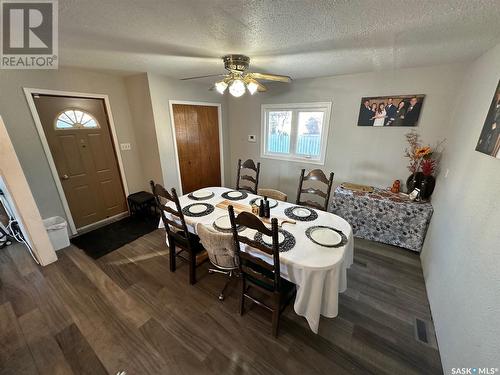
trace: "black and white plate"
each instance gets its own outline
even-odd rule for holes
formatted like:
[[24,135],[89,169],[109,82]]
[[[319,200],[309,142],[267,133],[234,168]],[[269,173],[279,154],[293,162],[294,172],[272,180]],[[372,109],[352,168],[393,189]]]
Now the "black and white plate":
[[311,226],[306,231],[306,236],[313,242],[321,246],[333,248],[344,246],[347,242],[347,238],[343,232],[337,229],[331,227],[325,226]]
[[229,191],[222,194],[221,196],[226,199],[235,201],[244,199],[248,197],[248,193],[244,191],[240,191],[234,190],[233,191]]
[[299,206],[293,206],[285,209],[284,212],[286,216],[294,220],[301,221],[313,221],[317,219],[318,215],[316,211],[307,207]]
[[205,189],[201,189],[193,192],[188,195],[188,198],[199,201],[209,199],[215,196],[214,192]]
[[[230,219],[228,215],[223,215],[214,220],[213,225],[214,229],[219,230],[217,231],[228,233],[232,232],[231,224]],[[241,226],[237,226],[237,231],[241,231],[247,228],[246,227],[239,225]]]
[[[290,250],[296,245],[296,240],[294,236],[289,232],[279,228],[278,232],[279,252],[285,252]],[[254,239],[258,242],[268,247],[272,247],[272,237],[263,234],[258,231],[255,235]]]
[[[260,203],[261,199],[263,201],[264,199],[260,197],[255,197],[257,198],[253,198],[249,203],[251,205],[255,204],[260,207]],[[278,205],[278,201],[274,199],[269,198],[267,199],[269,202],[269,207],[272,208],[276,207]]]
[[187,206],[186,206],[182,209],[182,213],[186,216],[195,217],[199,217],[207,215],[213,212],[214,210],[214,206],[210,204],[206,203],[194,203]]

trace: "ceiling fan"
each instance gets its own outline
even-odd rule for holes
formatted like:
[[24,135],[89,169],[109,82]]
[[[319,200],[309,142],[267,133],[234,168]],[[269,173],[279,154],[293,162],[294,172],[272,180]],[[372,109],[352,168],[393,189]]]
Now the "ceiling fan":
[[240,97],[246,92],[247,88],[251,95],[255,94],[257,92],[263,92],[268,90],[259,80],[270,81],[275,81],[288,83],[292,80],[289,76],[269,74],[248,72],[247,71],[250,62],[250,58],[244,55],[233,54],[222,57],[227,74],[216,74],[185,78],[180,80],[188,80],[212,77],[224,77],[223,79],[215,83],[211,89],[215,89],[221,94],[223,94],[229,86],[229,93],[235,97]]

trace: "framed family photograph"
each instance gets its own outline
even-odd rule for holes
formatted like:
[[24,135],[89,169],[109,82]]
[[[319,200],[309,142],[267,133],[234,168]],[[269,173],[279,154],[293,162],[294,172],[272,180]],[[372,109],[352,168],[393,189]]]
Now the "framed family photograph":
[[424,101],[425,95],[405,95],[393,96],[371,97],[362,97],[358,120],[358,126],[367,126],[382,127],[386,126],[397,127],[403,126],[408,127],[413,127],[417,126]]
[[475,150],[500,159],[500,86],[500,81],[499,81],[485,121]]

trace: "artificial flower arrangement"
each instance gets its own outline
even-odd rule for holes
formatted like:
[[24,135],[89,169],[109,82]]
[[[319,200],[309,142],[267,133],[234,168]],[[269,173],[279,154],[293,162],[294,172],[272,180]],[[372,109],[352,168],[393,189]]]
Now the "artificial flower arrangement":
[[409,158],[408,170],[412,173],[411,174],[407,181],[408,192],[412,191],[416,188],[420,188],[420,194],[421,198],[425,199],[429,198],[433,191],[435,184],[435,180],[434,176],[437,171],[439,163],[438,155],[436,152],[444,142],[444,140],[437,143],[435,147],[432,147],[428,145],[423,145],[419,133],[412,131],[405,135],[408,145],[408,146],[405,150],[405,157]]

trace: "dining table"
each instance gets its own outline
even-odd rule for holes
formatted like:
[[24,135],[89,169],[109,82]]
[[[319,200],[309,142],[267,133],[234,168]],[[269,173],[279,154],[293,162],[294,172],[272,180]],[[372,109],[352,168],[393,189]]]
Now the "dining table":
[[[306,319],[310,328],[314,333],[318,333],[321,316],[334,319],[338,314],[338,295],[347,289],[347,269],[353,264],[353,232],[350,224],[341,217],[332,213],[310,208],[311,216],[305,218],[292,216],[297,205],[288,202],[274,201],[275,207],[271,208],[270,213],[271,218],[276,217],[280,224],[280,230],[284,230],[289,238],[293,237],[294,241],[288,241],[287,246],[280,244],[280,266],[281,276],[296,285],[296,296],[294,304],[295,312]],[[189,231],[196,234],[196,227],[200,223],[208,226],[215,230],[225,231],[213,224],[222,217],[228,215],[227,204],[233,204],[239,207],[246,206],[250,211],[251,203],[262,197],[244,191],[238,192],[232,189],[223,187],[206,187],[200,190],[203,194],[194,192],[180,196],[179,201],[184,213],[184,217]],[[312,230],[322,227],[334,230],[341,235],[342,241],[334,246],[321,245],[311,236]],[[241,244],[241,251],[248,252],[272,264],[271,256],[247,245]],[[208,208],[205,212],[197,212],[191,215],[186,209],[200,203]],[[239,234],[248,237],[254,236],[256,232],[247,228]]]

